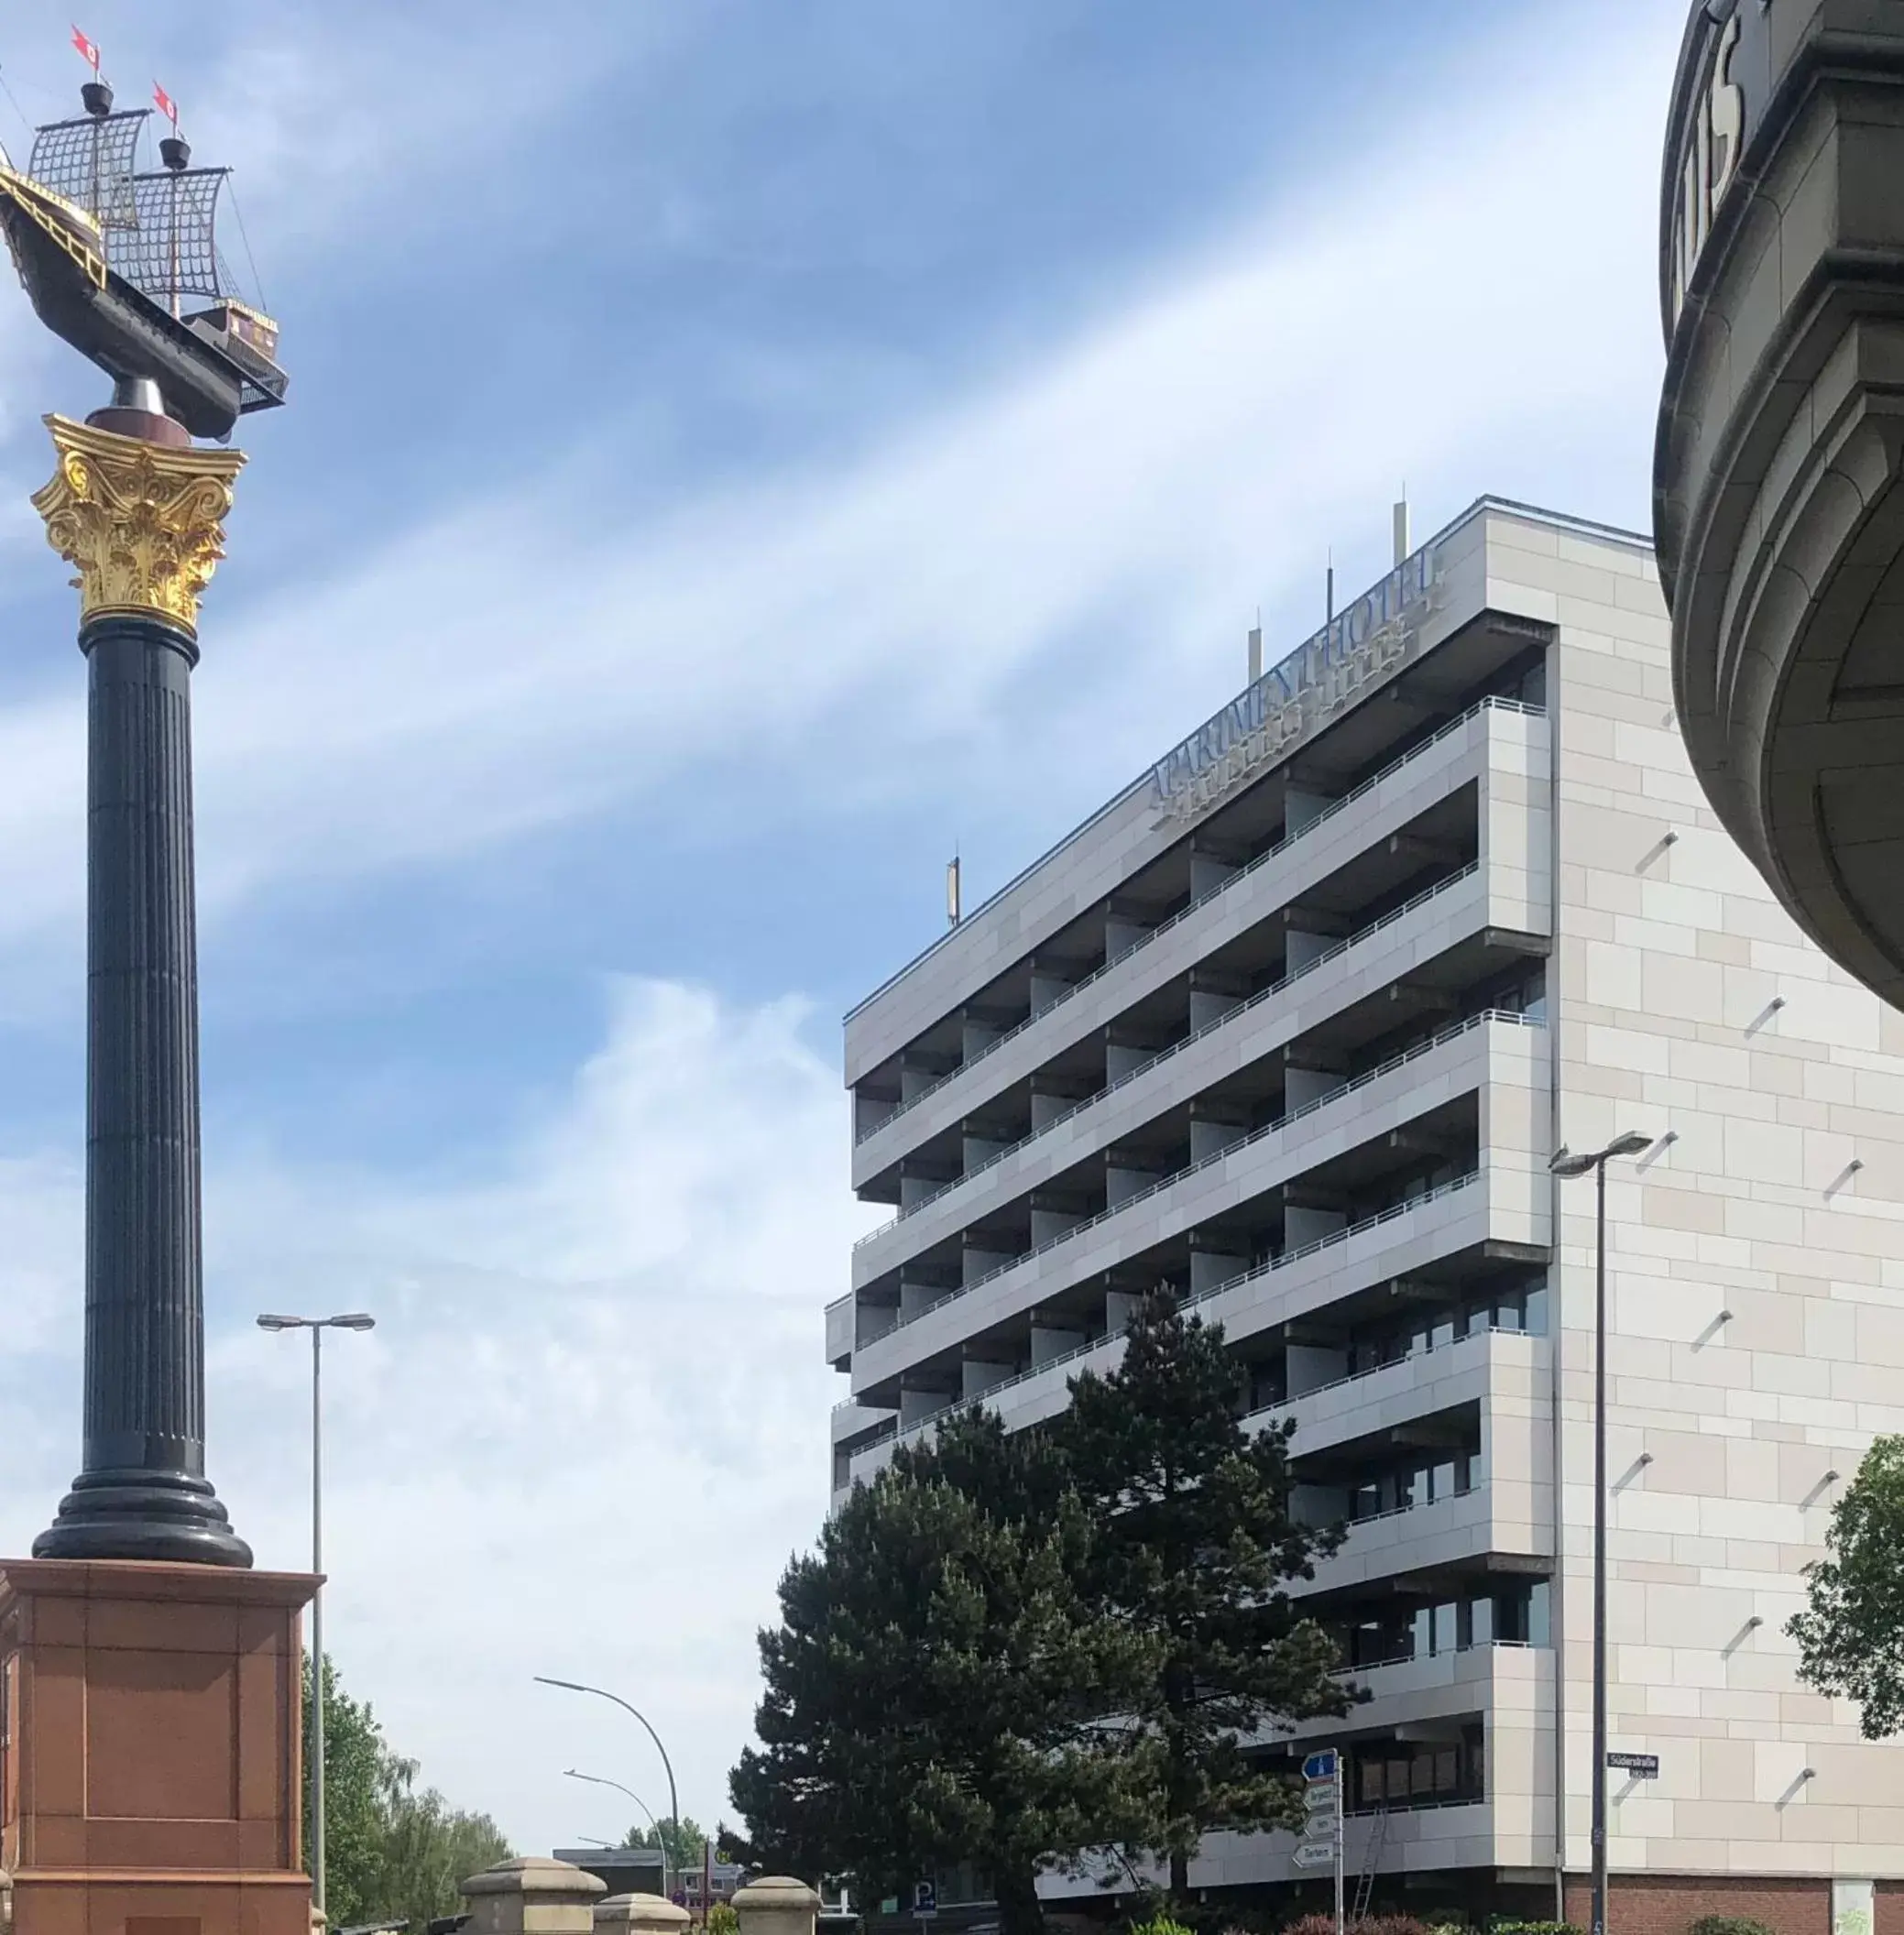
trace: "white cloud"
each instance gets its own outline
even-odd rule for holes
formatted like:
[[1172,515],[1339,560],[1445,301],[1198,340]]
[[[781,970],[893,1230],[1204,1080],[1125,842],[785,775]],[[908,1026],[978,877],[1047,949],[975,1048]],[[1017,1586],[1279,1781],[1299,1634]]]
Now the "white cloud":
[[[842,1283],[849,1241],[870,1219],[847,1190],[843,1102],[834,1076],[802,1042],[797,1002],[738,1011],[691,987],[616,983],[605,1044],[541,1120],[500,1125],[488,1173],[432,1177],[295,1170],[260,1151],[212,1168],[207,1209],[213,1285],[210,1472],[262,1565],[296,1569],[307,1559],[307,1350],[250,1328],[257,1308],[375,1310],[376,1333],[335,1338],[326,1352],[328,1641],[349,1684],[377,1704],[395,1742],[459,1803],[490,1809],[528,1850],[621,1829],[623,1803],[560,1778],[571,1765],[626,1780],[660,1811],[665,1786],[644,1740],[615,1709],[532,1686],[534,1672],[601,1682],[645,1709],[673,1753],[684,1810],[716,1816],[757,1694],[754,1637],[786,1557],[814,1536],[829,1486],[824,1422],[834,1380],[820,1358],[819,1311]],[[10,1239],[0,1257],[0,1388],[13,1399],[0,1451],[0,1550],[22,1550],[55,1506],[77,1453],[78,1183],[68,1169],[44,1164],[0,1165],[0,1208]],[[29,1378],[64,1402],[23,1404]],[[22,1443],[10,1422],[24,1412],[38,1428]]]
[[[1436,519],[1486,487],[1549,494],[1565,508],[1643,510],[1657,346],[1649,303],[1654,148],[1666,30],[1596,18],[1572,45],[1506,43],[1475,54],[1463,93],[1395,132],[1360,172],[1306,180],[1209,257],[1174,268],[1149,295],[987,393],[962,398],[843,470],[777,476],[627,530],[617,527],[578,461],[235,611],[213,590],[206,667],[200,672],[202,856],[211,913],[284,878],[453,861],[517,833],[646,795],[664,803],[690,762],[727,757],[733,775],[824,793],[840,767],[859,785],[947,793],[989,736],[1027,752],[1032,727],[999,710],[1013,682],[1083,627],[1104,630],[1107,644],[1064,740],[1100,778],[1137,765],[1232,683],[1245,615],[1260,601],[1298,631],[1326,544],[1383,530],[1394,479]],[[80,743],[78,695],[6,730],[56,782],[20,803],[0,860],[0,942],[16,941],[77,895],[68,830]],[[1113,621],[1132,610],[1146,618],[1140,642]]]

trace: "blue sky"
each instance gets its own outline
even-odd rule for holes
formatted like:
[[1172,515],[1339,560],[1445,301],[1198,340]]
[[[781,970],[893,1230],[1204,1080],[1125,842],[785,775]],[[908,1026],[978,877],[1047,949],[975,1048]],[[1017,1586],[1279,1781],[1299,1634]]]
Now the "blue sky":
[[[1345,589],[1377,574],[1404,478],[1423,533],[1487,490],[1643,529],[1659,356],[1651,279],[1658,139],[1682,9],[1676,0],[1211,0],[1169,8],[1121,0],[671,0],[656,5],[204,5],[169,12],[89,0],[82,25],[126,102],[164,82],[202,159],[228,160],[293,382],[291,408],[243,427],[251,460],[205,613],[197,704],[213,1474],[264,1564],[295,1568],[305,1549],[300,1352],[249,1328],[261,1306],[373,1307],[382,1328],[339,1346],[333,1389],[330,1635],[343,1672],[455,1802],[490,1809],[526,1851],[625,1824],[560,1770],[580,1765],[660,1798],[659,1771],[612,1713],[530,1686],[533,1671],[597,1679],[646,1706],[674,1750],[684,1810],[717,1817],[755,1695],[752,1638],[787,1553],[811,1537],[828,1482],[820,1320],[866,1216],[848,1195],[837,1015],[935,935],[955,843],[973,897],[995,887],[1236,688],[1257,608],[1272,651],[1312,628],[1330,547]],[[0,290],[0,1551],[27,1547],[77,1459],[84,678],[63,574],[25,499],[50,468],[39,412],[93,408],[101,382]],[[67,1],[16,0],[0,34],[0,72],[32,120],[77,105]],[[24,159],[24,124],[0,98],[0,139]]]

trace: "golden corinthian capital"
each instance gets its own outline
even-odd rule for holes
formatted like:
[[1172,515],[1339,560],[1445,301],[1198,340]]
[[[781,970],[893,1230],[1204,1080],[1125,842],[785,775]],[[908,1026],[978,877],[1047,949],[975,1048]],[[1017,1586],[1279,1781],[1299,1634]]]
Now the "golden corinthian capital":
[[231,449],[164,446],[49,414],[46,421],[60,461],[54,477],[32,497],[52,547],[79,571],[72,582],[82,591],[82,620],[117,611],[161,617],[195,636],[199,598],[223,553],[223,520],[233,505],[233,482],[246,458]]

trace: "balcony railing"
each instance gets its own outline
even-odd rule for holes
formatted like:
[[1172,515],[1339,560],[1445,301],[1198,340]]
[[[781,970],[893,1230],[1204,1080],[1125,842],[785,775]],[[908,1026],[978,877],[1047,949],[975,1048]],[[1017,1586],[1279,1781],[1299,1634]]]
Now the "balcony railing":
[[1480,1641],[1472,1641],[1451,1648],[1399,1654],[1379,1660],[1363,1662],[1336,1669],[1332,1677],[1342,1678],[1396,1667],[1417,1665],[1427,1661],[1494,1650],[1535,1651],[1550,1650],[1544,1642],[1497,1638]]
[[1446,1353],[1478,1336],[1500,1334],[1528,1336],[1541,1334],[1491,1319],[1486,1323],[1439,1344],[1428,1343],[1419,1350],[1409,1350],[1377,1365],[1319,1384],[1308,1387],[1287,1398],[1255,1406],[1246,1416],[1245,1423],[1273,1413],[1285,1414],[1293,1406],[1319,1394],[1337,1391],[1395,1369],[1398,1364],[1417,1362],[1428,1357]]
[[[1413,1210],[1472,1187],[1485,1177],[1485,1168],[1478,1168],[1412,1198],[1399,1202],[1355,1224],[1290,1251],[1180,1301],[1179,1308],[1192,1309],[1246,1284],[1261,1280],[1323,1251],[1346,1242]],[[1122,1332],[1090,1339],[968,1398],[955,1398],[896,1435],[906,1442],[942,1421],[948,1415],[987,1403],[1003,1391],[1123,1340]]]
[[1545,1023],[1514,1011],[1489,1010],[1445,1031],[1428,1041],[1228,1145],[1174,1172],[951,1290],[904,1317],[882,1336],[889,1336],[1035,1257],[1045,1254],[1265,1139],[1279,1133],[1295,1122],[1488,1022],[1537,1029]]
[[1075,983],[1070,984],[1050,1002],[963,1058],[958,1065],[899,1103],[875,1124],[854,1134],[856,1146],[881,1131],[964,1073],[1148,946],[1205,906],[1288,850],[1386,780],[1485,712],[1493,710],[1536,717],[1545,716],[1544,707],[1504,697],[1484,698],[1418,746],[1389,764],[1324,809],[1315,818],[1257,856],[1239,870],[1209,889]]
[[[1362,931],[1343,940],[1317,961],[1275,983],[1170,1047],[1164,1049],[1012,1144],[1001,1148],[975,1167],[897,1212],[895,1216],[854,1241],[854,1253],[884,1236],[911,1217],[1088,1110],[1221,1027],[1230,1021],[1379,928],[1398,918],[1477,870],[1477,863],[1423,893]],[[1544,1022],[1516,1011],[1489,1009],[1463,1021],[1282,1116],[1218,1153],[1230,1153],[1373,1081],[1490,1019],[1529,1026],[1542,1026]],[[1139,1198],[1133,1196],[1100,1213],[1098,1218]],[[1194,1164],[1164,1180],[1173,1181],[1201,1164]]]
[[1423,1812],[1437,1809],[1485,1805],[1489,1798],[1484,1792],[1431,1798],[1418,1798],[1412,1796],[1375,1804],[1351,1807],[1343,1810],[1343,1819],[1367,1819],[1387,1814]]

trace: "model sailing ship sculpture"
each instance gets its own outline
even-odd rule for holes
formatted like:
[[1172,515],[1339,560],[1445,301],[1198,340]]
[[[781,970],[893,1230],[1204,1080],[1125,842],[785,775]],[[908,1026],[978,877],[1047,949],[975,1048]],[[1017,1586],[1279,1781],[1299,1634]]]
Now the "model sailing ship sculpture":
[[[158,142],[160,168],[142,169],[138,159],[152,109],[115,110],[113,90],[96,75],[82,88],[83,115],[38,126],[25,170],[15,168],[0,148],[0,224],[23,284],[42,322],[114,377],[126,400],[142,382],[156,385],[166,410],[197,438],[224,439],[240,415],[282,403],[289,380],[276,360],[278,325],[237,296],[216,235],[220,201],[230,169],[191,166],[191,148],[176,129]],[[185,299],[204,299],[210,306],[182,313]]]

